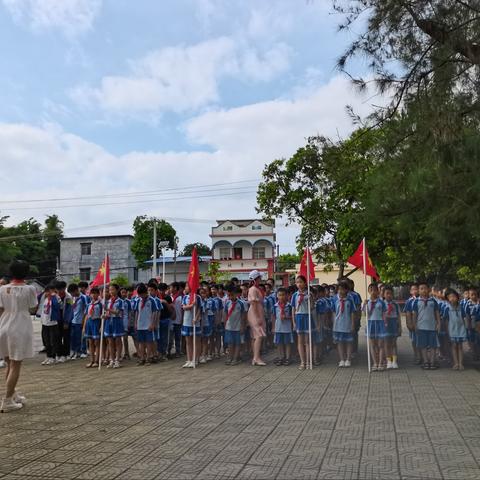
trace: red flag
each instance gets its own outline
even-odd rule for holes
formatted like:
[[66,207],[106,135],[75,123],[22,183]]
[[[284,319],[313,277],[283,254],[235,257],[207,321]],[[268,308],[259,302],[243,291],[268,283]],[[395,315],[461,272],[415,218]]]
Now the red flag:
[[304,276],[310,283],[315,277],[315,273],[314,268],[315,268],[310,250],[306,247],[302,258],[300,268],[299,275]]
[[196,245],[192,252],[192,256],[189,270],[187,283],[189,287],[190,291],[190,304],[194,303],[195,299],[196,293],[200,285],[200,279],[199,264],[197,250]]
[[110,268],[109,255],[107,254],[95,278],[90,285],[90,288],[96,286],[105,285],[110,283]]
[[[348,262],[356,267],[361,269],[365,274],[378,280],[380,279],[375,267],[369,255],[365,243],[364,245],[365,240],[363,239],[356,251],[348,260]],[[363,256],[365,250],[366,261],[365,262],[366,267],[366,271],[364,271],[364,260]]]

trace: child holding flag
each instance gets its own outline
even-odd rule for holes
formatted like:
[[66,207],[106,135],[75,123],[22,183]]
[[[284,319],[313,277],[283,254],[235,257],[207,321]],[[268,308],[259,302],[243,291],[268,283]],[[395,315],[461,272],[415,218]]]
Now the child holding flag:
[[[200,328],[201,312],[201,301],[200,296],[190,291],[190,287],[188,283],[185,287],[184,294],[182,301],[183,317],[182,336],[185,337],[187,362],[181,368],[194,368],[198,363],[198,357],[200,353],[201,327]],[[194,335],[195,337],[195,356],[194,353]]]

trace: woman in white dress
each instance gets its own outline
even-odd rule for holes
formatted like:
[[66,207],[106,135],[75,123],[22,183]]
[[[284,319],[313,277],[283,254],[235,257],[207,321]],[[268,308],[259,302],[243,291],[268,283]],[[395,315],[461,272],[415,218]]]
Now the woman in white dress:
[[31,314],[36,310],[37,304],[36,292],[33,286],[26,285],[25,280],[29,272],[29,265],[22,261],[14,261],[10,266],[10,274],[12,279],[9,284],[0,287],[0,358],[3,357],[7,361],[6,382],[6,394],[2,401],[0,409],[2,413],[20,409],[26,399],[15,390],[19,378],[22,360],[33,356],[33,328]]

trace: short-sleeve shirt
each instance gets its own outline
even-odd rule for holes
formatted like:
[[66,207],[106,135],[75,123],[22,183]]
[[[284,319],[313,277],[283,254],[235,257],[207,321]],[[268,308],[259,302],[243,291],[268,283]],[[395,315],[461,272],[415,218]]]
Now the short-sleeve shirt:
[[455,307],[447,302],[443,310],[443,317],[448,323],[448,332],[450,337],[456,337],[465,338],[467,333],[466,331],[465,318],[465,311],[460,304]]
[[282,306],[277,302],[274,306],[273,310],[275,318],[275,333],[292,333],[292,308],[291,304],[287,302],[283,307],[283,316],[282,313]]
[[[183,325],[186,326],[191,327],[193,326],[193,322],[194,308],[190,308],[192,309],[184,310],[183,313]],[[201,299],[199,295],[195,295],[196,307],[197,311],[201,312],[202,305],[201,303]],[[190,294],[186,294],[188,295],[184,295],[182,301],[182,305],[186,306],[190,304]]]
[[308,301],[309,297],[307,291],[302,292],[297,291],[292,295],[291,302],[292,306],[295,310],[295,314],[309,314],[309,303]]
[[422,330],[427,330],[432,331],[436,330],[436,313],[440,310],[437,301],[432,297],[426,298],[419,297],[415,299],[412,307],[412,311],[417,313],[417,329]]
[[332,304],[332,309],[335,315],[333,325],[333,331],[343,333],[350,333],[352,329],[352,315],[356,310],[355,306],[352,299],[348,297],[340,298],[338,294],[331,298]]
[[411,313],[413,310],[413,306],[415,301],[417,297],[412,296],[405,302],[404,309],[404,313]]
[[87,319],[97,319],[101,318],[103,308],[102,305],[102,301],[98,300],[94,302],[93,301],[89,304],[87,312]]
[[83,319],[86,313],[87,305],[86,301],[85,296],[81,295],[74,299],[73,305],[73,309],[72,324],[79,325],[83,324]]
[[149,296],[144,299],[140,298],[136,305],[136,309],[138,313],[137,322],[137,330],[148,330],[152,324],[154,312],[158,311],[157,303],[153,297]]
[[123,314],[124,304],[123,300],[120,298],[116,297],[114,301],[112,303],[112,299],[107,300],[107,309],[109,309],[114,310],[119,312],[116,316],[111,314],[111,318],[123,318]]
[[400,315],[400,308],[398,304],[394,301],[384,301],[386,308],[386,318],[394,319],[399,319]]
[[369,299],[366,306],[367,310],[367,316],[368,320],[374,321],[383,320],[383,313],[386,312],[387,307],[386,307],[385,303],[382,299],[378,298],[378,299],[373,301]]
[[224,309],[226,321],[225,329],[231,331],[241,331],[241,323],[243,314],[246,312],[245,307],[243,302],[239,300],[233,301],[229,299],[225,302]]

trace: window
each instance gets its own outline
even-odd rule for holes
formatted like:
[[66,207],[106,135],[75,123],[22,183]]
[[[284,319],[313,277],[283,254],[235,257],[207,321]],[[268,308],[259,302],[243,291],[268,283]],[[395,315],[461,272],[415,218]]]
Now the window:
[[219,250],[220,259],[227,259],[231,258],[231,251],[230,247],[221,247]]
[[224,226],[223,229],[223,231],[231,231],[233,230],[233,226],[231,225],[227,225],[229,226]]
[[253,247],[252,251],[252,255],[253,259],[264,259],[266,258],[265,247]]
[[237,260],[243,258],[243,250],[240,246],[239,248],[234,248],[233,251],[234,253],[233,258]]
[[[135,267],[133,269],[133,279],[136,283],[138,280],[138,269],[139,268]],[[161,280],[164,281],[164,279]]]
[[90,243],[82,243],[80,244],[81,248],[81,255],[91,255],[91,248],[92,244]]
[[252,230],[261,230],[262,228],[262,226],[260,225],[252,225]]
[[91,268],[80,268],[80,280],[83,281],[90,281],[91,272]]

